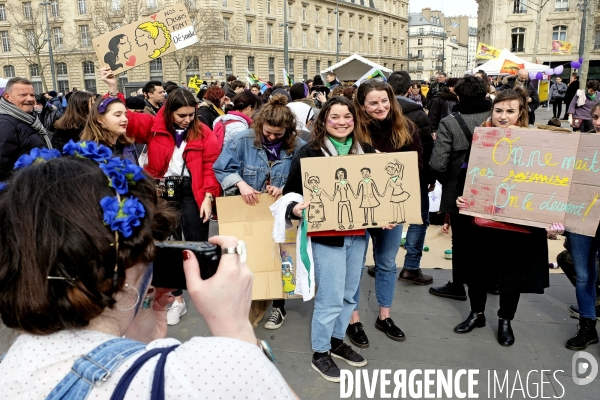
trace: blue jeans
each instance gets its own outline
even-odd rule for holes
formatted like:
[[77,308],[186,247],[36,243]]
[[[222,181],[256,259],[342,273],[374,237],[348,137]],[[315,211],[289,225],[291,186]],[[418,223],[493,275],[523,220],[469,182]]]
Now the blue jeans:
[[576,293],[577,301],[581,317],[592,319],[596,319],[595,303],[596,305],[596,282],[597,278],[596,259],[596,254],[598,250],[599,229],[596,233],[596,237],[585,236],[567,232],[567,236],[576,276]]
[[404,261],[404,268],[408,270],[416,270],[420,269],[420,265],[427,228],[429,225],[429,200],[427,187],[421,188],[421,211],[423,223],[422,225],[410,224],[407,231],[405,247],[407,252]]
[[331,338],[344,339],[353,309],[355,308],[354,293],[358,290],[363,264],[362,259],[367,243],[365,236],[345,236],[343,247],[330,246],[312,242],[312,247],[315,270],[315,277],[318,288],[316,295],[311,330],[312,351],[324,353],[331,349]]
[[[373,255],[376,267],[375,277],[376,295],[377,300],[380,307],[391,308],[394,295],[397,269],[395,260],[399,249],[402,236],[403,225],[399,225],[390,230],[373,229],[369,232],[373,235],[367,234],[367,242],[370,235],[373,241]],[[358,306],[360,294],[360,290],[358,288],[354,296],[356,304],[355,310],[358,310]],[[362,263],[365,264],[367,248],[365,248]],[[363,270],[361,267],[361,278]]]

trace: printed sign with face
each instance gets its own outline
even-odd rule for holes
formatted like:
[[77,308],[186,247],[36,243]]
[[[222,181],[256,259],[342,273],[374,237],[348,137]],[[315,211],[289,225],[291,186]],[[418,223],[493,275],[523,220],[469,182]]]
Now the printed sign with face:
[[93,46],[100,63],[109,65],[114,73],[122,73],[136,66],[144,64],[168,54],[199,42],[193,26],[192,21],[184,4],[178,3],[171,7],[145,17],[135,22],[104,34],[93,39]]

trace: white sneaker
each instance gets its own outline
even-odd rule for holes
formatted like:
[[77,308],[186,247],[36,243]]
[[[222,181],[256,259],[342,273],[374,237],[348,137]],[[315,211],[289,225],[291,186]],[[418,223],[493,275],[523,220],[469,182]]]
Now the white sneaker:
[[180,320],[181,316],[183,316],[187,311],[185,303],[186,302],[180,303],[176,301],[172,303],[172,305],[167,312],[167,325],[173,325],[177,324]]
[[264,327],[267,329],[278,329],[283,323],[286,317],[286,314],[282,313],[281,309],[277,307],[273,307],[271,313],[271,314],[268,320],[265,324]]

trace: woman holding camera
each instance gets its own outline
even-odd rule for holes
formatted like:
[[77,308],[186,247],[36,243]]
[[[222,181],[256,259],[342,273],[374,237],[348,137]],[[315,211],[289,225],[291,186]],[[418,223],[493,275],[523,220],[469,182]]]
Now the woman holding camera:
[[[216,137],[208,127],[198,121],[195,97],[188,91],[181,89],[175,89],[169,95],[164,105],[155,116],[130,112],[120,115],[119,128],[126,127],[127,135],[134,138],[137,143],[146,144],[148,151],[148,163],[144,168],[153,178],[183,177],[179,186],[180,197],[174,204],[181,216],[181,230],[186,241],[207,241],[212,206],[215,198],[220,195],[220,187],[216,179],[212,167],[219,154],[219,148]],[[181,290],[173,292],[177,299],[169,310],[168,319],[169,326],[176,324],[187,311]],[[109,85],[109,96],[98,104],[119,102],[116,80],[108,68],[100,69],[101,79]]]
[[[55,157],[54,151],[33,152],[18,160],[21,167],[0,191],[0,217],[3,222],[0,237],[0,312],[4,325],[20,333],[0,362],[0,385],[5,398],[42,399],[108,399],[121,393],[126,399],[149,398],[162,386],[165,399],[188,398],[200,399],[231,398],[231,393],[241,393],[253,399],[275,398],[291,399],[295,396],[261,347],[247,318],[251,300],[252,274],[239,257],[235,237],[213,237],[210,242],[222,248],[223,254],[216,274],[208,280],[201,280],[197,260],[192,252],[185,250],[183,256],[187,287],[196,308],[205,319],[214,337],[195,337],[184,343],[167,337],[167,306],[173,299],[168,290],[151,286],[155,248],[154,241],[166,239],[176,222],[175,214],[165,201],[157,197],[155,184],[149,176],[134,168],[126,186],[109,186],[109,177],[119,173],[108,148],[88,145],[81,148],[78,142],[69,149],[77,152],[77,157]],[[122,214],[112,213],[114,203]],[[243,354],[244,362],[236,362]]]
[[[291,164],[293,158],[304,143],[296,134],[296,119],[292,111],[286,106],[287,100],[285,96],[276,94],[263,106],[253,122],[253,128],[237,133],[228,140],[213,167],[218,181],[221,185],[225,195],[241,194],[246,204],[252,206],[258,203],[257,193],[269,193],[275,198],[280,195],[288,177]],[[286,317],[285,300],[274,300],[271,314],[265,325],[265,329],[276,329],[280,327]]]

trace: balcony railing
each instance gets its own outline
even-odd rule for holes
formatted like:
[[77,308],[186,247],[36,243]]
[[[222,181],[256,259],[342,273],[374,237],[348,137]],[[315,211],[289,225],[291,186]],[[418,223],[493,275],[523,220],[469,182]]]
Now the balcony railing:
[[510,51],[514,53],[517,52],[523,52],[525,51],[523,47],[511,47]]
[[410,31],[409,36],[433,36],[446,37],[446,36],[445,32],[439,32],[428,30],[427,31],[411,32]]
[[556,12],[565,12],[569,11],[569,7],[567,6],[563,6],[565,7],[557,7],[553,10]]
[[421,54],[414,55],[410,54],[409,54],[408,58],[411,60],[416,59],[422,59],[425,57]]

